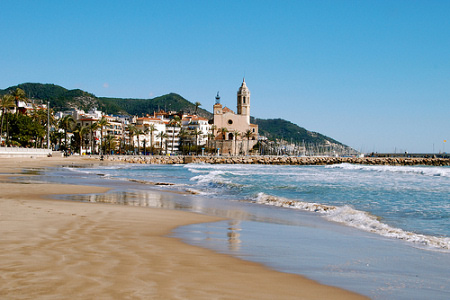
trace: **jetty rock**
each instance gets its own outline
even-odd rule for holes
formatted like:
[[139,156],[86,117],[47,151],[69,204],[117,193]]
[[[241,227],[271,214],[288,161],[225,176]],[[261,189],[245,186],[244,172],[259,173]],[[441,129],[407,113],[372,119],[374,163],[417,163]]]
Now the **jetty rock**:
[[218,164],[255,164],[278,165],[329,165],[346,163],[351,164],[374,165],[409,166],[415,166],[419,165],[430,166],[450,166],[450,159],[446,158],[419,158],[397,157],[320,157],[276,156],[162,156],[151,156],[113,155],[105,157],[105,160],[139,164],[182,164],[195,163]]

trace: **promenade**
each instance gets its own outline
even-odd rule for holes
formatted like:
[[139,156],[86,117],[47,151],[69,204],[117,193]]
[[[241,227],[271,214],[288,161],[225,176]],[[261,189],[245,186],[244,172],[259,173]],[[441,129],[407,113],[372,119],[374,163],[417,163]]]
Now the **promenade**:
[[19,157],[26,157],[31,158],[40,157],[44,157],[53,155],[53,151],[51,149],[35,148],[12,147],[11,147],[0,147],[0,157],[6,158]]

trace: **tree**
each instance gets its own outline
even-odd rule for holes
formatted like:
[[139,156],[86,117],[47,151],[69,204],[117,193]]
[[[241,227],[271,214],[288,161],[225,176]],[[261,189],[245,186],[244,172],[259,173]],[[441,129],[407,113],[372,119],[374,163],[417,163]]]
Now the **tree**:
[[105,144],[108,146],[107,151],[108,149],[107,153],[110,154],[111,152],[111,150],[115,149],[116,145],[116,139],[114,135],[108,134],[105,139]]
[[[45,109],[40,109],[34,106],[34,108],[31,114],[31,116],[34,122],[36,122],[41,125],[44,129],[48,126],[49,126],[55,123],[55,119],[53,115],[53,113],[48,113],[48,108],[44,110]],[[44,146],[43,145],[44,137],[46,136],[42,136],[41,138],[40,136],[40,147]],[[51,124],[46,124],[49,122]]]
[[175,152],[174,151],[174,147],[175,131],[175,127],[177,127],[181,124],[181,120],[179,116],[175,115],[171,121],[170,120],[169,124],[172,128],[172,148],[171,153]]
[[201,103],[197,101],[196,103],[195,101],[195,113],[193,114],[197,115],[198,107],[202,105]]
[[140,138],[139,140],[140,135],[144,134],[144,133],[141,129],[135,128],[135,134],[137,137],[137,142],[138,144],[137,149],[138,147],[137,152],[138,156],[140,152]]
[[241,133],[237,130],[234,130],[233,133],[234,138],[235,142],[235,157],[237,154],[236,155],[237,148],[237,139],[240,134]]
[[36,144],[39,138],[45,136],[45,129],[38,123],[33,121],[33,120],[30,116],[21,114],[11,114],[9,122],[11,143],[15,145],[26,147],[32,146]]
[[183,154],[185,154],[185,148],[184,144],[185,142],[188,138],[190,134],[190,132],[189,131],[182,128],[181,128],[179,132],[180,144],[180,149],[181,149]]
[[[160,138],[161,140],[161,146],[160,150],[161,148],[160,152],[162,155],[163,143],[163,139],[167,138],[167,134],[165,132],[161,131],[160,131],[157,136],[157,138]],[[167,147],[166,149],[166,155],[167,153]]]
[[228,131],[228,129],[224,127],[223,127],[219,129],[219,131],[222,135],[223,140],[227,139],[226,138],[226,134]]
[[[103,116],[102,117],[98,122],[98,126],[100,127],[101,131],[101,138],[100,145],[104,144],[103,142],[103,129],[104,127],[109,125],[109,123],[107,119]],[[106,145],[102,145],[104,146]],[[105,148],[104,149],[105,151]]]
[[129,139],[130,143],[132,143],[133,154],[135,153],[134,142],[134,136],[136,131],[136,127],[133,125],[131,124],[127,126],[128,136],[129,134]]
[[72,131],[75,121],[71,115],[67,115],[60,119],[59,123],[59,127],[63,129],[64,130],[65,142],[65,150],[67,150],[68,149],[67,134],[68,131]]
[[252,130],[248,129],[245,133],[244,135],[247,139],[247,155],[249,155],[249,142],[250,136],[251,138],[253,134]]
[[90,132],[90,127],[88,126],[77,126],[75,130],[74,129],[74,133],[78,135],[80,145],[80,149],[79,151],[81,157],[82,153],[83,137],[83,136]]
[[93,154],[95,149],[95,142],[94,138],[93,133],[94,132],[99,128],[99,126],[97,122],[92,123],[92,120],[91,123],[89,126],[90,134],[91,150],[91,154]]
[[197,129],[196,127],[193,131],[192,129],[192,135],[195,136],[196,145],[196,149],[197,151],[198,143],[198,136],[202,135],[203,133],[202,131]]
[[[1,111],[2,113],[0,131],[0,141],[3,135],[3,130],[4,118],[6,111],[15,106],[14,96],[7,94],[2,96],[0,104]],[[7,136],[9,136],[9,132],[7,132]],[[7,122],[8,124],[8,119]]]
[[214,135],[215,138],[215,130],[217,130],[217,126],[213,124],[211,127],[212,134]]
[[[18,107],[20,101],[28,102],[27,101],[27,99],[25,91],[19,88],[16,88],[15,90],[11,92],[11,95],[14,97],[15,101],[15,106]],[[18,110],[16,110],[16,115],[18,112]]]
[[156,125],[152,123],[145,129],[149,131],[147,132],[150,132],[150,147],[153,154],[153,133],[157,130],[155,126]]

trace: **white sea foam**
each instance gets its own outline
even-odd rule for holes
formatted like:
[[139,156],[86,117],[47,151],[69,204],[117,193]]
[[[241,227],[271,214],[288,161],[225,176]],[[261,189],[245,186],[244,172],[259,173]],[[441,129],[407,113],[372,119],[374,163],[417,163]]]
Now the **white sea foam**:
[[333,169],[355,170],[359,170],[381,172],[397,173],[410,174],[414,174],[428,176],[435,176],[450,177],[450,168],[446,167],[430,167],[408,166],[384,166],[376,165],[378,166],[361,165],[357,165],[353,164],[343,163],[344,164],[339,164],[327,166],[325,168]]
[[296,209],[313,212],[320,213],[328,220],[340,223],[369,232],[375,233],[385,237],[394,238],[414,243],[420,245],[445,250],[450,250],[450,238],[442,237],[429,236],[406,231],[401,229],[392,227],[379,221],[377,217],[366,212],[354,209],[349,206],[335,206],[292,200],[280,197],[273,196],[262,193],[258,193],[254,200],[256,203],[280,207]]
[[202,173],[199,175],[195,176],[190,179],[191,181],[195,181],[200,185],[206,185],[212,183],[222,183],[226,181],[220,176],[226,173],[222,171],[210,171],[212,172]]
[[98,170],[86,169],[82,168],[78,168],[66,167],[65,169],[75,173],[90,175],[95,175],[100,176],[106,178],[110,178],[112,175],[106,172],[105,172]]

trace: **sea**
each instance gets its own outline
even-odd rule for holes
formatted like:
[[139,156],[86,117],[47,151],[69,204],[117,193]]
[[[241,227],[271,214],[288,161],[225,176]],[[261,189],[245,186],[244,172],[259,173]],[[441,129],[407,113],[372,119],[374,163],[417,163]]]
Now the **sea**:
[[39,180],[55,182],[101,185],[111,187],[111,191],[105,194],[74,195],[64,196],[66,200],[92,202],[183,210],[222,217],[224,221],[180,227],[173,232],[173,236],[181,239],[187,243],[263,264],[272,269],[306,276],[319,282],[357,292],[373,299],[450,299],[450,167],[404,166],[376,166],[341,164],[325,166],[254,165],[224,164],[220,165],[202,164],[170,165],[128,164],[94,165],[82,168],[70,166],[45,170]]

